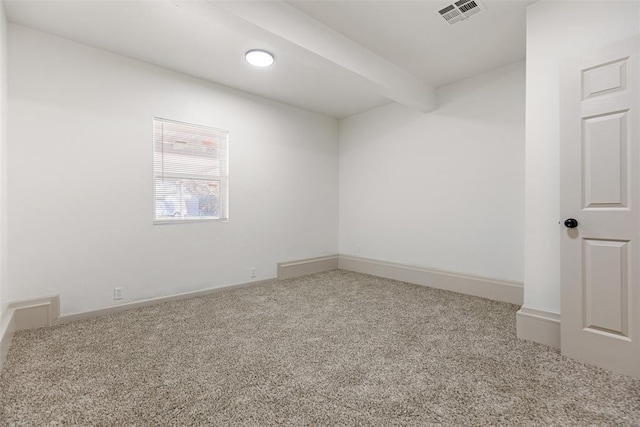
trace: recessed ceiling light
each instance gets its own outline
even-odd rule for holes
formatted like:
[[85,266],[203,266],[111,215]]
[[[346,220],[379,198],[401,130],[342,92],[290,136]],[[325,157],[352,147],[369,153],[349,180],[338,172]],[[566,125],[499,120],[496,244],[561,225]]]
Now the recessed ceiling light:
[[266,67],[272,65],[274,61],[274,58],[272,54],[264,50],[254,49],[246,52],[245,57],[246,61],[250,64],[254,66],[261,67]]

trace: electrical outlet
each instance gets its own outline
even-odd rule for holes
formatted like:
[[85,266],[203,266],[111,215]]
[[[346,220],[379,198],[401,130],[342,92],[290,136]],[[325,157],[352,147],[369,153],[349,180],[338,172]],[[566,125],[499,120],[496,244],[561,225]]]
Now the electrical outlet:
[[118,300],[123,299],[123,287],[115,287],[114,290],[114,300]]
[[255,278],[256,276],[256,269],[257,268],[253,267],[251,269],[251,278]]

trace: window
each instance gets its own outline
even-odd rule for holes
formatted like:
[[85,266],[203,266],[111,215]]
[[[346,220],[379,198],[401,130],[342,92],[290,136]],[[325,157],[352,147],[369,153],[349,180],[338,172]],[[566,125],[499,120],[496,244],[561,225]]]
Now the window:
[[175,223],[189,221],[228,219],[228,131],[202,126],[156,118],[154,118],[153,127],[154,162],[154,223]]

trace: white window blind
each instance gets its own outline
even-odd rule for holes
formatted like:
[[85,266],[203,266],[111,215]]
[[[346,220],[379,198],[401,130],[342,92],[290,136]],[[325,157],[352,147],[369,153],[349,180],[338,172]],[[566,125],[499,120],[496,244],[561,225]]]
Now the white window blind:
[[228,131],[214,128],[162,119],[154,118],[153,127],[154,161],[154,222],[172,222],[228,219]]

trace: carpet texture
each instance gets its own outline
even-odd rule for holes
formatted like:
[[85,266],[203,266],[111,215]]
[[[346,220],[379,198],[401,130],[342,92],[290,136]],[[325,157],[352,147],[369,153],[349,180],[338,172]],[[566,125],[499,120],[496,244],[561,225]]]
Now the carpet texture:
[[551,348],[517,339],[514,331],[517,306],[345,271],[335,271],[212,294],[206,297],[168,303],[59,326],[16,333],[0,381],[0,419],[3,425],[65,424],[70,425],[274,425],[640,425],[640,381],[565,358]]

